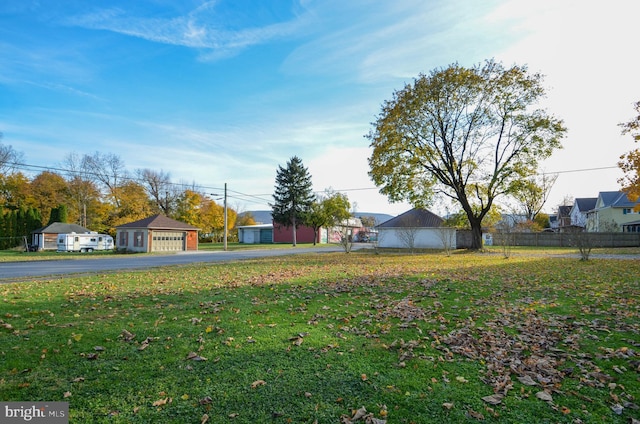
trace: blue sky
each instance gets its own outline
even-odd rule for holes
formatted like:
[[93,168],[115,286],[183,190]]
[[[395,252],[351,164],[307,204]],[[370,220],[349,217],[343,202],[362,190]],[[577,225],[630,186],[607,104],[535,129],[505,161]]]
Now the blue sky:
[[404,204],[389,205],[367,176],[368,140],[364,138],[384,101],[419,74],[456,62],[469,67],[491,57],[506,64],[527,64],[531,71],[545,73],[548,95],[544,106],[570,128],[563,149],[542,165],[545,172],[568,171],[560,174],[548,204],[549,211],[566,196],[595,197],[598,191],[619,190],[618,156],[636,147],[629,136],[621,136],[617,124],[633,118],[633,102],[640,100],[636,21],[640,13],[640,2],[634,0],[586,1],[562,0],[396,0],[392,1],[340,0],[135,0],[3,0],[0,4],[0,131],[4,133],[3,142],[24,153],[26,164],[57,168],[68,154],[117,153],[129,169],[148,168],[169,172],[174,182],[200,184],[210,191],[228,184],[231,206],[241,210],[268,209],[277,167],[296,154],[310,170],[316,190],[343,189],[360,212],[399,213],[409,208]]

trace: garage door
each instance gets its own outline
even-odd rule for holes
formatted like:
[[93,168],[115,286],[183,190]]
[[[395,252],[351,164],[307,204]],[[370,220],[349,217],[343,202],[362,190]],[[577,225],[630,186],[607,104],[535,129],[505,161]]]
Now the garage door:
[[154,231],[152,241],[152,251],[156,252],[161,251],[185,251],[185,232],[170,232],[168,231],[164,232]]

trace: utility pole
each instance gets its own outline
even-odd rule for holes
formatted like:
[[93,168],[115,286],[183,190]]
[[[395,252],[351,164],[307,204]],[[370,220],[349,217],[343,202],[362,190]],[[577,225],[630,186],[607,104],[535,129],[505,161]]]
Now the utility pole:
[[224,234],[223,238],[224,242],[224,251],[227,251],[227,242],[228,224],[227,193],[227,183],[225,183],[224,186]]
[[[223,243],[223,247],[224,251],[227,251],[227,244],[228,222],[228,216],[227,193],[227,183],[225,183],[224,186],[224,204],[223,208],[224,212],[224,228]],[[220,200],[219,198],[220,195],[216,193],[208,193],[212,196],[217,196],[218,198],[215,200]],[[213,237],[212,239],[212,244],[213,242]]]

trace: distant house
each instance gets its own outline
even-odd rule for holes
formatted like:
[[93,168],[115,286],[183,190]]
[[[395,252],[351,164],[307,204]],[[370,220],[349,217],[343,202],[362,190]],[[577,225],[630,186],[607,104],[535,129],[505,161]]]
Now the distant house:
[[576,198],[572,207],[569,214],[570,215],[571,225],[577,227],[585,228],[587,221],[587,213],[595,208],[598,198]]
[[339,223],[325,232],[323,230],[323,241],[327,241],[331,243],[340,243],[344,236],[348,237],[350,241],[358,242],[359,241],[364,241],[360,239],[361,232],[367,232],[367,229],[364,227],[360,218],[351,217]]
[[558,224],[557,214],[555,215],[550,215],[549,217],[549,221],[550,229],[557,232],[558,230],[559,225]]
[[456,232],[455,228],[443,227],[443,219],[435,214],[427,210],[419,208],[414,208],[377,226],[378,234],[378,246],[385,248],[445,248],[445,242],[450,246],[456,246]]
[[570,216],[572,206],[563,205],[558,207],[558,209],[555,222],[556,222],[558,231],[562,231],[565,228],[571,227],[571,214]]
[[137,221],[121,225],[116,228],[116,248],[119,250],[124,250],[136,252],[162,252],[193,251],[198,249],[198,233],[199,229],[190,225],[167,217],[159,214]]
[[635,210],[636,206],[640,203],[640,199],[633,203],[623,191],[608,191],[599,193],[595,206],[592,210],[587,213],[587,230],[594,232],[613,232],[636,228],[632,225],[627,225],[639,220],[639,212]]
[[32,246],[37,250],[57,250],[57,236],[60,234],[74,233],[82,234],[91,232],[91,230],[77,224],[56,222],[31,232],[32,240]]

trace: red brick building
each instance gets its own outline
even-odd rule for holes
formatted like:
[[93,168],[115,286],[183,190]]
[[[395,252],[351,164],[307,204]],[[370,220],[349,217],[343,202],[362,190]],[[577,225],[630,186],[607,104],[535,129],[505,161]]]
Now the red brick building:
[[[273,243],[293,243],[293,227],[286,227],[282,225],[274,223],[273,230]],[[314,243],[314,232],[312,228],[305,226],[299,226],[296,230],[296,243]],[[321,243],[321,231],[319,231],[317,236],[316,243]]]

